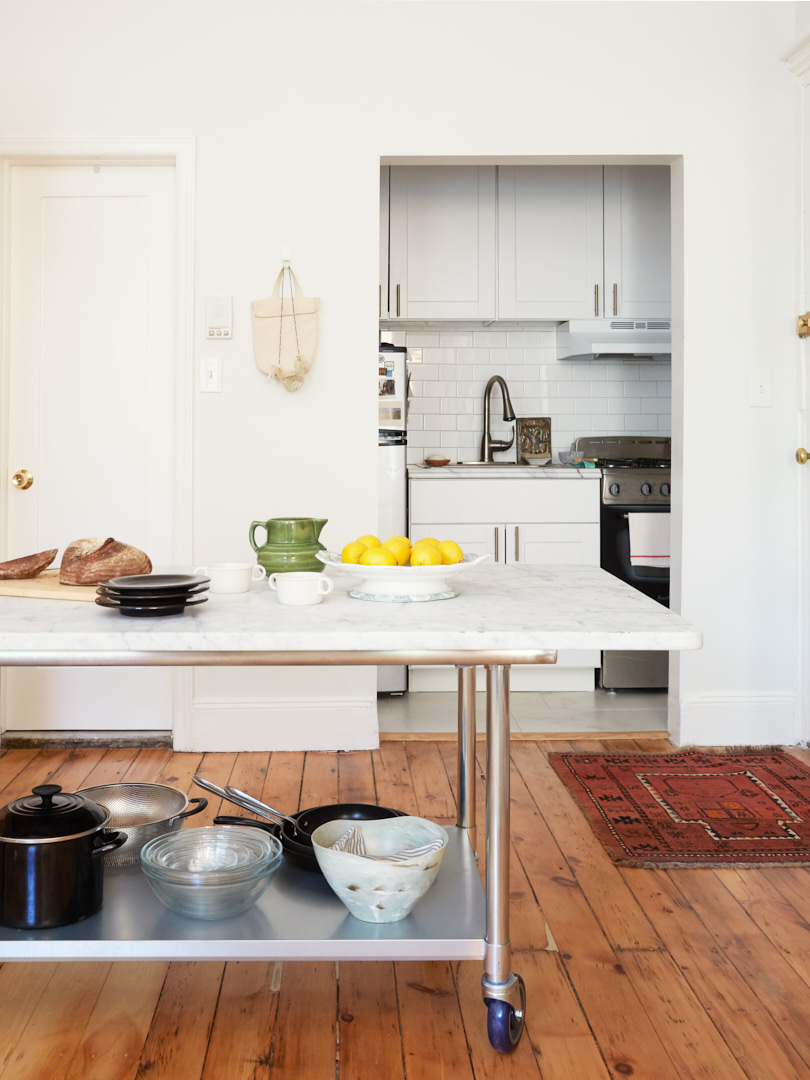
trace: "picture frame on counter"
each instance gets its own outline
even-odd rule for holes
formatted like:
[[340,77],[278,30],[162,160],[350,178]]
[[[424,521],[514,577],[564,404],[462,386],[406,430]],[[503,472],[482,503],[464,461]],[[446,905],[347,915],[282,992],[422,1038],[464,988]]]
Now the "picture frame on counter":
[[551,419],[547,417],[518,417],[516,421],[517,449],[518,459],[532,463],[545,459],[551,459]]

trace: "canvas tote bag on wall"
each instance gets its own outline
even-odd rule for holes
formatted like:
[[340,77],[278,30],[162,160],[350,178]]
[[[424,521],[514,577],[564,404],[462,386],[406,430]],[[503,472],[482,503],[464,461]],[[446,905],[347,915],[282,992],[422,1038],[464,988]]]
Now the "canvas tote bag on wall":
[[251,303],[255,356],[258,367],[270,379],[276,379],[289,391],[299,390],[312,365],[317,344],[319,298],[305,297],[289,265],[285,264],[277,277],[271,296],[267,299],[255,301]]

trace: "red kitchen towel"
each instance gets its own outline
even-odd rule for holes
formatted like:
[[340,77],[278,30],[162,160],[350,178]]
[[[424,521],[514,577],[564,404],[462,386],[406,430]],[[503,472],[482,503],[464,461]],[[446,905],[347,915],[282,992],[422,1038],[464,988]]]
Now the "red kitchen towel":
[[628,513],[631,565],[670,568],[670,516],[668,512],[658,513]]

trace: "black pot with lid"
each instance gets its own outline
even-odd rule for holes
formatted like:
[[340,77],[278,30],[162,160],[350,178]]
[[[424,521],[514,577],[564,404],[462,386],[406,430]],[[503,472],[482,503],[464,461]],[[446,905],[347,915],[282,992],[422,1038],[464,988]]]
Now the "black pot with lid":
[[126,834],[106,828],[111,817],[106,808],[76,793],[64,793],[59,785],[45,784],[33,788],[32,793],[10,803],[0,811],[0,923],[13,928],[40,929],[71,924],[94,914],[100,909],[103,899],[103,853],[119,848],[126,840]]

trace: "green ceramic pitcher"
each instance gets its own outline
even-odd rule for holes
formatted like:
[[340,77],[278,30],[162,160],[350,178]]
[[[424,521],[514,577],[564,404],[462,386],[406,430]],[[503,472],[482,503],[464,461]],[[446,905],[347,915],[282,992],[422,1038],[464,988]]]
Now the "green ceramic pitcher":
[[[249,541],[257,556],[257,560],[269,576],[273,573],[297,571],[324,571],[324,565],[316,557],[317,552],[326,549],[319,541],[319,536],[328,519],[297,518],[279,518],[252,522],[249,531]],[[255,537],[257,527],[266,532],[266,543],[258,547]]]

